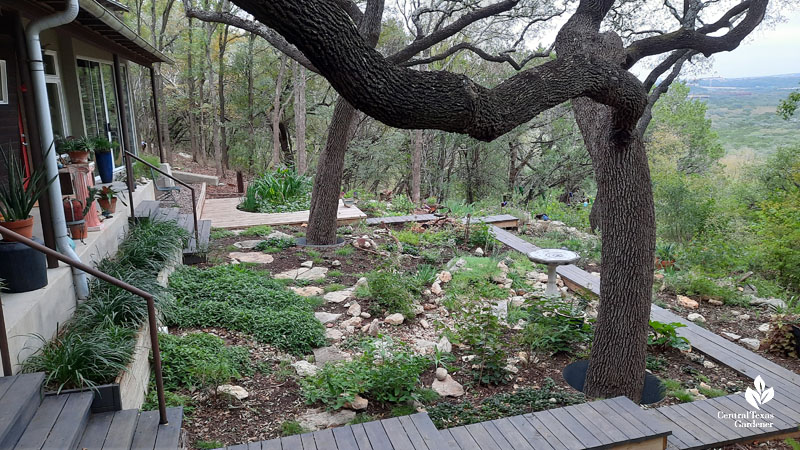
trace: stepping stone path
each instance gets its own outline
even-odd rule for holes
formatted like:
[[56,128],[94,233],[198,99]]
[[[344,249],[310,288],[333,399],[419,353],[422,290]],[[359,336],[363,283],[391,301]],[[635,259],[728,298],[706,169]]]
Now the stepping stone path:
[[260,239],[256,240],[247,240],[236,242],[232,245],[237,248],[242,249],[248,249],[246,250],[254,249],[259,244],[264,241]]
[[315,364],[318,368],[322,368],[327,362],[345,361],[349,361],[351,358],[350,354],[342,351],[335,347],[331,346],[315,349],[313,351],[315,360]]
[[266,264],[271,264],[274,260],[273,256],[265,253],[257,252],[232,252],[227,255],[236,263],[245,263]]
[[342,314],[331,313],[325,312],[315,312],[314,314],[317,319],[323,324],[328,324],[326,323],[332,322],[338,319]]
[[294,269],[274,275],[276,279],[286,279],[301,280],[314,281],[324,279],[328,270],[327,268],[319,267],[315,267],[311,268],[301,267],[302,268]]
[[341,303],[349,299],[353,294],[353,289],[345,289],[343,290],[330,292],[324,295],[325,300],[330,303]]
[[291,290],[297,294],[304,297],[309,297],[322,295],[324,293],[324,289],[316,286],[307,286],[303,287],[290,287]]

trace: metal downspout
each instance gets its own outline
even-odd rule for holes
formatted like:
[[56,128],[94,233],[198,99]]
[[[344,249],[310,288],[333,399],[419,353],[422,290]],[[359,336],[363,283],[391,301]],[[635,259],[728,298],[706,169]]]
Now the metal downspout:
[[[40,33],[45,30],[72,22],[77,17],[79,10],[78,0],[69,0],[65,10],[51,15],[35,19],[26,28],[25,32],[27,43],[33,94],[39,126],[40,141],[43,149],[51,148],[44,158],[44,165],[47,179],[58,178],[58,172],[56,152],[52,147],[54,139],[46,88],[43,59],[40,40]],[[63,209],[58,206],[62,204],[62,194],[59,182],[53,182],[48,189],[48,194],[50,202],[53,227],[56,235],[56,246],[61,253],[74,260],[81,261],[71,246],[71,241],[67,233],[67,227]],[[85,273],[73,267],[73,279],[78,299],[84,299],[88,297],[88,281]]]

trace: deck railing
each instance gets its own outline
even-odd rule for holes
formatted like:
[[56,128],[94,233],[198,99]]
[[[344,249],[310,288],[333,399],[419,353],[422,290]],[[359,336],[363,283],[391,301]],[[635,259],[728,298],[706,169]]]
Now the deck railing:
[[[153,355],[153,363],[155,375],[160,418],[160,424],[167,424],[166,407],[164,393],[161,358],[158,337],[157,319],[154,299],[153,295],[96,269],[90,266],[74,260],[64,255],[8,229],[0,224],[0,233],[4,240],[15,241],[47,255],[54,257],[64,263],[140,297],[147,303],[149,330]],[[6,329],[3,312],[2,303],[0,301],[0,354],[2,361],[4,376],[10,376],[12,372]]]
[[127,172],[130,212],[131,219],[135,220],[135,211],[133,199],[133,193],[135,189],[135,181],[133,178],[133,167],[130,160],[132,158],[140,162],[146,166],[154,170],[164,176],[169,178],[190,190],[191,194],[195,241],[199,244],[199,233],[198,226],[197,207],[195,189],[188,184],[178,179],[134,154],[125,150],[124,154]]

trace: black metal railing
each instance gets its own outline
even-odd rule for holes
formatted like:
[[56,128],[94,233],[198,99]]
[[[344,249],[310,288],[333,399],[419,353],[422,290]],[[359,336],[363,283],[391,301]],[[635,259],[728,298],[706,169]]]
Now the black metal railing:
[[146,166],[182,185],[190,190],[191,194],[195,241],[198,246],[200,241],[199,236],[196,198],[195,189],[188,184],[179,180],[173,176],[165,172],[144,160],[131,152],[125,151],[124,153],[127,170],[130,211],[131,220],[135,220],[135,211],[133,199],[133,193],[135,189],[135,181],[133,178],[133,167],[130,160],[132,158],[140,162]]
[[[156,315],[155,302],[153,295],[96,269],[90,266],[74,260],[64,255],[8,229],[0,224],[0,233],[4,240],[18,242],[40,252],[53,257],[64,263],[140,297],[147,302],[149,330],[153,355],[153,367],[155,375],[160,417],[160,424],[167,424],[166,407],[164,393],[161,358],[158,337],[157,319]],[[10,376],[12,372],[7,336],[3,313],[2,303],[0,301],[0,355],[2,359],[3,371],[5,376]]]

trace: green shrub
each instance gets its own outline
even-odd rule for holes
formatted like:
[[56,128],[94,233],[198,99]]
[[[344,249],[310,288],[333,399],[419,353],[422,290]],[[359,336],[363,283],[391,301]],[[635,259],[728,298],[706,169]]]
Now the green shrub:
[[560,352],[573,353],[573,345],[590,342],[592,337],[592,327],[584,321],[582,314],[576,314],[576,310],[572,305],[566,304],[557,299],[542,299],[528,309],[528,322],[522,332],[520,338],[522,343],[529,346],[532,351],[543,351],[553,354]]
[[[438,429],[455,427],[538,411],[586,402],[583,394],[564,391],[563,389],[558,388],[553,380],[547,378],[540,389],[524,388],[512,393],[496,394],[485,399],[477,406],[468,401],[464,401],[460,403],[442,402],[426,409],[430,417]],[[555,398],[555,402],[550,401]]]
[[312,349],[325,344],[324,327],[315,317],[307,300],[286,289],[283,284],[264,276],[264,274],[241,267],[226,265],[202,269],[184,266],[170,277],[169,288],[176,300],[175,307],[167,315],[170,322],[182,327],[208,327],[217,326],[249,333],[260,342],[269,343],[283,350],[298,354],[310,353]]
[[272,233],[273,231],[272,227],[268,225],[257,225],[248,228],[241,232],[238,236],[251,237],[265,237]]
[[294,246],[296,245],[296,241],[292,238],[280,237],[273,237],[262,241],[256,245],[255,250],[262,251],[270,253],[275,253]]
[[419,376],[431,364],[427,358],[417,355],[402,344],[387,339],[374,341],[364,345],[364,352],[362,356],[352,361],[325,365],[316,375],[303,379],[301,383],[303,396],[308,404],[320,402],[330,409],[339,409],[359,395],[380,403],[404,403],[415,399],[419,386]]
[[503,288],[492,281],[492,277],[501,274],[501,270],[497,268],[498,260],[493,258],[479,257],[465,257],[462,258],[466,261],[464,268],[452,274],[453,276],[452,281],[448,284],[447,297],[459,299],[474,299],[481,298],[489,300],[492,299],[503,299],[508,297],[508,290]]
[[200,388],[215,387],[231,380],[239,379],[243,375],[249,374],[251,370],[249,353],[247,347],[235,346],[226,346],[224,340],[214,335],[203,333],[192,333],[182,337],[163,333],[158,335],[162,359],[162,369],[165,389],[172,390],[179,388]]
[[475,357],[472,363],[472,373],[475,380],[483,384],[501,384],[507,382],[506,359],[505,344],[502,340],[504,327],[500,325],[499,320],[490,307],[482,307],[473,302],[469,302],[463,307],[454,313],[456,317],[454,328],[454,336],[458,341],[471,347]]
[[742,296],[734,286],[722,286],[712,279],[699,273],[683,271],[678,272],[666,273],[663,281],[669,291],[673,293],[689,296],[700,297],[704,299],[713,299],[723,301],[727,304],[732,304],[737,305],[743,302]]
[[366,277],[368,281],[367,287],[368,295],[376,301],[371,304],[381,311],[374,311],[379,313],[386,311],[392,313],[400,313],[409,318],[414,316],[412,307],[413,299],[412,294],[408,287],[407,278],[403,275],[398,273],[394,273],[390,270],[379,270],[368,273]]
[[156,274],[168,265],[177,262],[182,256],[181,250],[183,249],[188,238],[188,232],[180,227],[175,222],[146,220],[131,228],[125,240],[120,244],[116,261],[121,264],[126,264],[134,268],[151,271]]
[[677,335],[676,329],[687,326],[679,322],[665,323],[651,320],[649,323],[652,333],[648,335],[648,345],[663,348],[674,348],[680,350],[688,350],[690,347],[688,339]]
[[311,179],[284,168],[263,174],[249,182],[246,193],[238,207],[245,211],[267,213],[287,212],[305,210],[310,208]]
[[223,239],[236,236],[236,234],[232,231],[227,229],[217,228],[212,228],[210,235],[210,239],[214,240]]
[[297,421],[285,421],[281,423],[281,436],[290,436],[300,434],[307,432]]

